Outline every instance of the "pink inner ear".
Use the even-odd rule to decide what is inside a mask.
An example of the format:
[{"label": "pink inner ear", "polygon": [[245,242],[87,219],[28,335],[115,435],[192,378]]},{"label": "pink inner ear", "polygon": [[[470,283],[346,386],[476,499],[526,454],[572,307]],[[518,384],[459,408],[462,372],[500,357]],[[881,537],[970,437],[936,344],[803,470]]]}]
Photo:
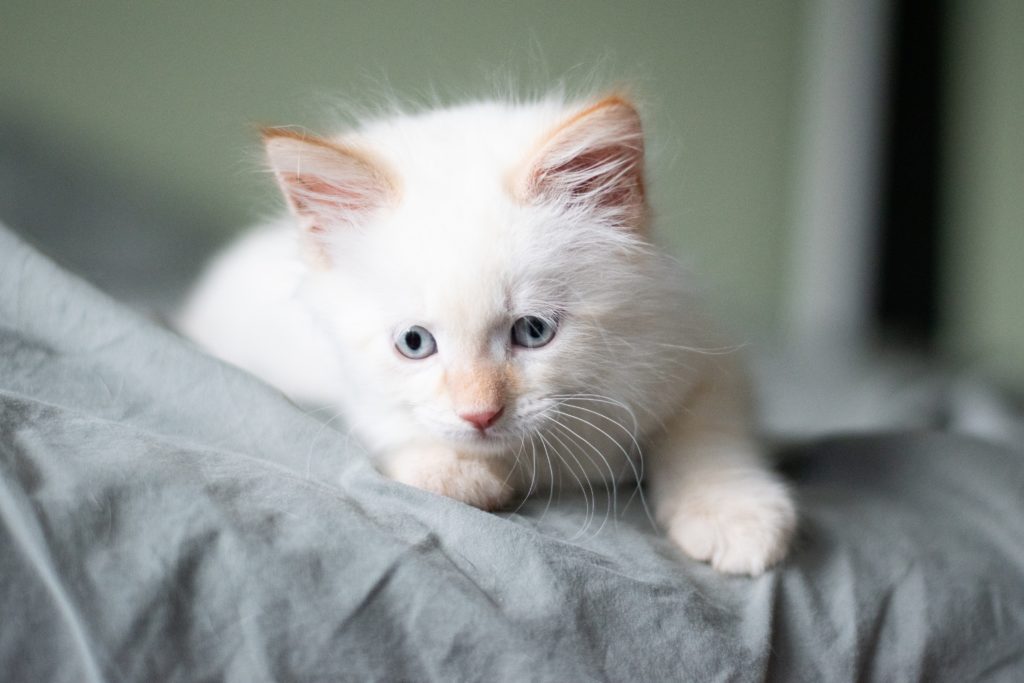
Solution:
[{"label": "pink inner ear", "polygon": [[300,218],[305,230],[312,233],[323,234],[338,227],[359,225],[374,212],[394,200],[390,175],[362,153],[322,139],[295,135],[280,131],[270,131],[264,133],[264,142],[268,159],[280,186],[293,212]]},{"label": "pink inner ear", "polygon": [[612,96],[582,111],[557,128],[538,154],[526,179],[525,199],[562,202],[583,208],[611,210],[623,226],[639,228],[644,216],[643,160],[644,156],[642,130],[636,110],[625,100]]},{"label": "pink inner ear", "polygon": [[346,186],[339,185],[318,177],[293,173],[281,173],[281,182],[291,190],[290,195],[296,210],[301,213],[315,213],[326,210],[350,211],[355,212],[368,210],[376,207],[379,202],[370,188],[363,189],[356,185]]},{"label": "pink inner ear", "polygon": [[617,206],[635,200],[639,189],[635,161],[623,154],[623,149],[601,148],[578,154],[571,159],[551,168],[540,169],[533,183],[540,189],[549,183],[573,198],[592,197],[599,206]]}]

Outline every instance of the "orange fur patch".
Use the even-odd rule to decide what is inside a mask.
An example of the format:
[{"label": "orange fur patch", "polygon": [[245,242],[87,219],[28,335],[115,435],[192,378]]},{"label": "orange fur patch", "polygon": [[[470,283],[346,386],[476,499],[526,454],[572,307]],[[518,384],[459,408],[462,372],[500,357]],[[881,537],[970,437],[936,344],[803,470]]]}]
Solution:
[{"label": "orange fur patch", "polygon": [[510,366],[477,363],[467,368],[445,373],[444,386],[457,412],[496,408],[504,406],[516,382]]}]

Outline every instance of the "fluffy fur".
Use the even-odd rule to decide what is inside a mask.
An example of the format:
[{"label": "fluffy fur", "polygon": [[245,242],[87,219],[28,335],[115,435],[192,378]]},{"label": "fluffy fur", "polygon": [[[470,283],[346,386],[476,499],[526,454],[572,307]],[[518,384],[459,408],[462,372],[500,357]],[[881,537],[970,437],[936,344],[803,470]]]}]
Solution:
[{"label": "fluffy fur", "polygon": [[[784,484],[762,464],[759,446],[751,437],[742,375],[730,353],[707,353],[711,338],[678,268],[650,243],[644,186],[644,145],[640,117],[628,100],[615,96],[570,104],[555,98],[524,104],[484,102],[379,120],[327,140],[278,128],[263,132],[268,160],[291,209],[290,214],[249,234],[216,259],[179,319],[182,330],[213,353],[258,375],[298,400],[333,404],[376,456],[383,471],[399,481],[488,509],[499,508],[544,487],[630,480],[645,472],[658,522],[686,553],[723,571],[756,575],[783,557],[795,523],[794,505]],[[556,328],[552,341],[535,349],[515,344],[512,326],[527,315]],[[398,352],[395,342],[414,324],[432,333],[437,352],[415,361]]]}]

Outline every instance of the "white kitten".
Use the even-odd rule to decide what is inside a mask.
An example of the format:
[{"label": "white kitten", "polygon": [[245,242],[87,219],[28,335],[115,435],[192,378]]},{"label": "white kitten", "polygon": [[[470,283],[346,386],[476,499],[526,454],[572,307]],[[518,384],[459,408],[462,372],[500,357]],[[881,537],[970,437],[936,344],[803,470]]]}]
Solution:
[{"label": "white kitten", "polygon": [[402,482],[488,509],[500,508],[542,486],[623,480],[645,471],[658,520],[683,551],[726,572],[756,574],[783,557],[795,524],[795,509],[787,488],[762,464],[760,447],[751,437],[744,380],[728,355],[701,353],[709,336],[676,266],[649,242],[640,118],[626,99],[612,95],[598,101],[568,104],[553,98],[529,104],[485,102],[378,121],[330,140],[274,128],[263,133],[269,160],[292,214],[246,237],[216,260],[181,316],[181,329],[213,353],[256,374],[299,400],[331,403],[340,408],[352,430],[369,446],[385,473]]}]

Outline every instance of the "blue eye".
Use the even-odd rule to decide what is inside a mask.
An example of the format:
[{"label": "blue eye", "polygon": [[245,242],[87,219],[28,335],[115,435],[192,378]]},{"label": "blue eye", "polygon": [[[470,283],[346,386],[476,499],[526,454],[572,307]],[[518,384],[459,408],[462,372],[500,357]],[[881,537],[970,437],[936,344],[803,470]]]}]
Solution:
[{"label": "blue eye", "polygon": [[526,348],[534,348],[541,347],[549,343],[554,336],[556,329],[556,322],[535,316],[525,316],[516,320],[512,326],[511,335],[513,344]]},{"label": "blue eye", "polygon": [[398,351],[407,358],[418,360],[432,355],[437,351],[436,341],[429,331],[417,324],[399,333],[395,341],[395,345]]}]

